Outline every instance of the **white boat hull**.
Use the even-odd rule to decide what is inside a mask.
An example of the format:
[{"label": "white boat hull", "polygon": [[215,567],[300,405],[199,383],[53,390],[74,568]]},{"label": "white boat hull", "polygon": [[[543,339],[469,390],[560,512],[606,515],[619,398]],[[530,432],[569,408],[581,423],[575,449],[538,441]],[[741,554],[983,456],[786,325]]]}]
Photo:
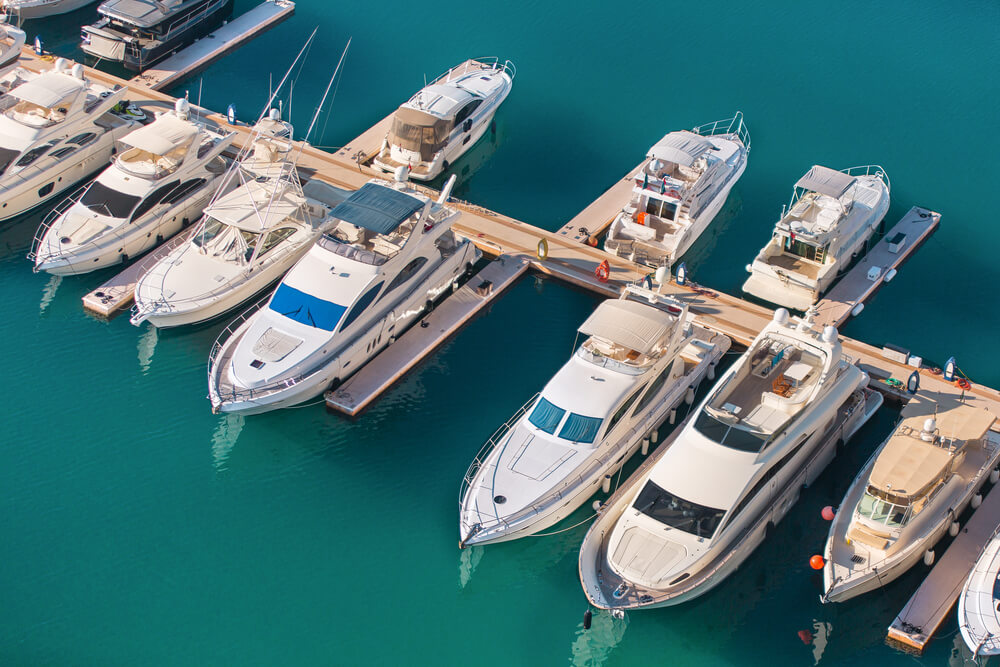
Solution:
[{"label": "white boat hull", "polygon": [[963,639],[975,658],[1000,654],[1000,614],[995,589],[1000,573],[1000,537],[994,535],[977,561],[965,584],[958,603],[958,622]]},{"label": "white boat hull", "polygon": [[23,19],[33,19],[64,14],[94,3],[98,0],[15,0],[15,2],[4,2],[3,10]]}]

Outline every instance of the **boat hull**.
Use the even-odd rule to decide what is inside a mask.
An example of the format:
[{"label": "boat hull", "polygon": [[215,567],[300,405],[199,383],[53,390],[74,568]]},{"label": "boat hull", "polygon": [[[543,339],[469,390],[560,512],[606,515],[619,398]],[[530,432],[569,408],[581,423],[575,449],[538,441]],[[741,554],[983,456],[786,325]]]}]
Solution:
[{"label": "boat hull", "polygon": [[3,9],[23,19],[33,19],[64,14],[97,2],[97,0],[30,0],[9,4],[4,2]]}]

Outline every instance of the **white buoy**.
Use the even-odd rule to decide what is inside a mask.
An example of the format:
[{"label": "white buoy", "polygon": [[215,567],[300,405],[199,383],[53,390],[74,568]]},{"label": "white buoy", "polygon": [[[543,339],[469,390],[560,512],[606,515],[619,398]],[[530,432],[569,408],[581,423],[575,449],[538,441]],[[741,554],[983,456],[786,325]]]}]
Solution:
[{"label": "white buoy", "polygon": [[851,316],[856,317],[861,314],[865,307],[864,303],[858,302],[851,311]]},{"label": "white buoy", "polygon": [[694,387],[689,387],[685,395],[685,402],[689,405],[693,404],[695,399],[695,394]]},{"label": "white buoy", "polygon": [[707,379],[711,381],[715,379],[715,361],[708,366],[706,375]]},{"label": "white buoy", "polygon": [[978,509],[982,503],[983,498],[981,493],[976,493],[971,500],[971,505],[972,509]]},{"label": "white buoy", "polygon": [[54,65],[54,71],[62,73],[66,71],[69,66],[69,61],[65,58],[60,57],[55,60]]},{"label": "white buoy", "polygon": [[71,72],[72,76],[80,80],[84,79],[84,67],[80,64],[76,64],[72,67]]},{"label": "white buoy", "polygon": [[652,443],[656,443],[658,440],[658,431],[657,429],[653,429],[650,435],[650,439]]},{"label": "white buoy", "polygon": [[824,327],[821,338],[824,343],[831,344],[836,341],[838,337],[838,333],[837,328],[831,325],[827,325],[829,326]]},{"label": "white buoy", "polygon": [[752,273],[753,272],[751,264],[747,264],[745,267],[745,268],[748,273]]},{"label": "white buoy", "polygon": [[954,521],[950,524],[948,532],[950,536],[953,537],[957,536],[959,532],[960,526],[959,522]]},{"label": "white buoy", "polygon": [[992,484],[996,484],[1000,479],[1000,469],[993,469],[990,474],[989,480]]},{"label": "white buoy", "polygon": [[677,413],[676,408],[670,411],[669,418],[669,422],[671,425],[675,424]]},{"label": "white buoy", "polygon": [[648,453],[649,448],[650,440],[649,438],[643,438],[641,445],[641,455],[645,457]]},{"label": "white buoy", "polygon": [[398,183],[405,183],[407,180],[409,171],[407,165],[401,165],[395,169],[394,174],[394,180]]},{"label": "white buoy", "polygon": [[933,550],[925,550],[923,557],[923,561],[926,566],[930,567],[934,563],[935,555]]},{"label": "white buoy", "polygon": [[595,512],[599,512],[601,509],[603,504],[601,500],[594,500],[592,504],[592,507]]},{"label": "white buoy", "polygon": [[275,108],[271,108],[268,115],[269,119],[273,121],[279,121],[281,117],[279,109]]},{"label": "white buoy", "polygon": [[895,277],[897,273],[897,269],[891,269],[887,271],[883,278],[884,282],[889,282]]},{"label": "white buoy", "polygon": [[604,477],[602,481],[602,489],[605,494],[610,492],[611,479],[611,475],[607,473]]}]

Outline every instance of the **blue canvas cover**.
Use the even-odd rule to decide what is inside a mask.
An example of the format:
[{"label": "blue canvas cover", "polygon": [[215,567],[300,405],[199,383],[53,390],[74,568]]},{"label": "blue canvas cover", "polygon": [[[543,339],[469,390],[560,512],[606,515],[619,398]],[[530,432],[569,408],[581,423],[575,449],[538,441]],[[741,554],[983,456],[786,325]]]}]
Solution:
[{"label": "blue canvas cover", "polygon": [[422,200],[375,183],[366,183],[346,200],[333,209],[331,216],[379,234],[386,234],[395,230],[399,225],[424,206]]}]

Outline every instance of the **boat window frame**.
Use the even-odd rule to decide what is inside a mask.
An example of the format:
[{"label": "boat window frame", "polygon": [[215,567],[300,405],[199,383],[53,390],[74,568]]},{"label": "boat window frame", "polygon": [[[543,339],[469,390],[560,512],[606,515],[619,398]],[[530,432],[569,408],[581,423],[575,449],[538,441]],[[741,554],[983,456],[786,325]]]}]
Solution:
[{"label": "boat window frame", "polygon": [[[529,423],[537,429],[550,435],[554,435],[567,413],[566,409],[561,408],[550,401],[543,396],[539,397],[532,409],[528,414],[527,418]],[[546,426],[551,420],[543,421],[541,425],[534,420],[535,414],[543,402],[551,409],[558,412],[558,418],[552,423],[550,431]],[[543,416],[539,414],[539,419]]]},{"label": "boat window frame", "polygon": [[467,103],[456,113],[454,121],[454,127],[457,128],[476,111],[483,102],[483,98],[475,98]]},{"label": "boat window frame", "polygon": [[[865,520],[873,525],[878,525],[890,530],[899,530],[906,526],[912,516],[913,502],[905,506],[882,498],[872,493],[867,487],[859,499],[854,511]],[[866,514],[862,509],[862,503],[865,501],[866,497],[874,500],[875,506],[887,506],[901,509],[902,518],[898,522],[890,522],[889,520],[896,512],[891,510],[886,513],[883,519],[874,518],[874,506],[871,514]]]},{"label": "boat window frame", "polygon": [[675,362],[671,361],[652,382],[646,385],[646,391],[635,405],[634,416],[650,404],[657,393],[665,385],[671,374]]},{"label": "boat window frame", "polygon": [[619,407],[613,415],[608,421],[608,426],[604,434],[609,434],[612,430],[621,420],[638,398],[642,391],[649,385],[645,384],[634,391]]},{"label": "boat window frame", "polygon": [[[280,227],[270,231],[264,238],[262,243],[258,243],[259,250],[257,256],[257,260],[263,257],[276,247],[282,242],[294,235],[297,230],[295,227]],[[271,243],[271,238],[285,232],[287,232],[280,238]]]},{"label": "boat window frame", "polygon": [[344,316],[337,331],[343,332],[352,324],[356,321],[365,310],[375,302],[376,298],[386,282],[383,280],[368,289],[357,299]]},{"label": "boat window frame", "polygon": [[[651,479],[647,479],[631,506],[634,509],[664,526],[683,532],[698,538],[711,540],[718,530],[725,516],[725,511],[690,501],[683,498],[662,488]],[[665,495],[675,501],[686,504],[695,512],[705,510],[708,516],[697,519],[698,532],[694,532],[662,518],[656,514],[649,512],[653,507]],[[654,494],[658,497],[643,510],[642,502]],[[707,518],[709,523],[708,529],[700,529],[701,521]]]},{"label": "boat window frame", "polygon": [[166,184],[154,190],[135,207],[129,217],[129,222],[134,223],[158,205],[180,185],[179,180]]},{"label": "boat window frame", "polygon": [[204,178],[195,178],[180,183],[175,190],[169,193],[161,200],[163,203],[172,204],[176,203],[185,197],[201,188],[208,181]]},{"label": "boat window frame", "polygon": [[13,166],[19,169],[23,169],[32,165],[35,163],[58,144],[58,141],[52,141],[45,144],[39,145],[24,151],[18,159],[14,162]]},{"label": "boat window frame", "polygon": [[[574,412],[570,412],[562,422],[558,437],[567,441],[579,444],[592,444],[596,440],[604,421],[604,417],[593,417]],[[574,419],[573,424],[575,428],[579,425],[585,429],[581,432],[584,437],[575,438],[565,435],[566,430]]]},{"label": "boat window frame", "polygon": [[[142,201],[141,197],[126,194],[109,187],[95,180],[88,185],[79,198],[78,203],[93,212],[110,217],[129,219],[132,214]],[[85,202],[91,194],[100,200],[90,203]],[[109,202],[113,202],[117,205],[113,209]],[[109,197],[107,193],[111,193],[114,197]]]},{"label": "boat window frame", "polygon": [[387,287],[383,296],[388,294],[414,277],[421,271],[429,259],[425,256],[421,255],[412,260],[400,270]]}]

